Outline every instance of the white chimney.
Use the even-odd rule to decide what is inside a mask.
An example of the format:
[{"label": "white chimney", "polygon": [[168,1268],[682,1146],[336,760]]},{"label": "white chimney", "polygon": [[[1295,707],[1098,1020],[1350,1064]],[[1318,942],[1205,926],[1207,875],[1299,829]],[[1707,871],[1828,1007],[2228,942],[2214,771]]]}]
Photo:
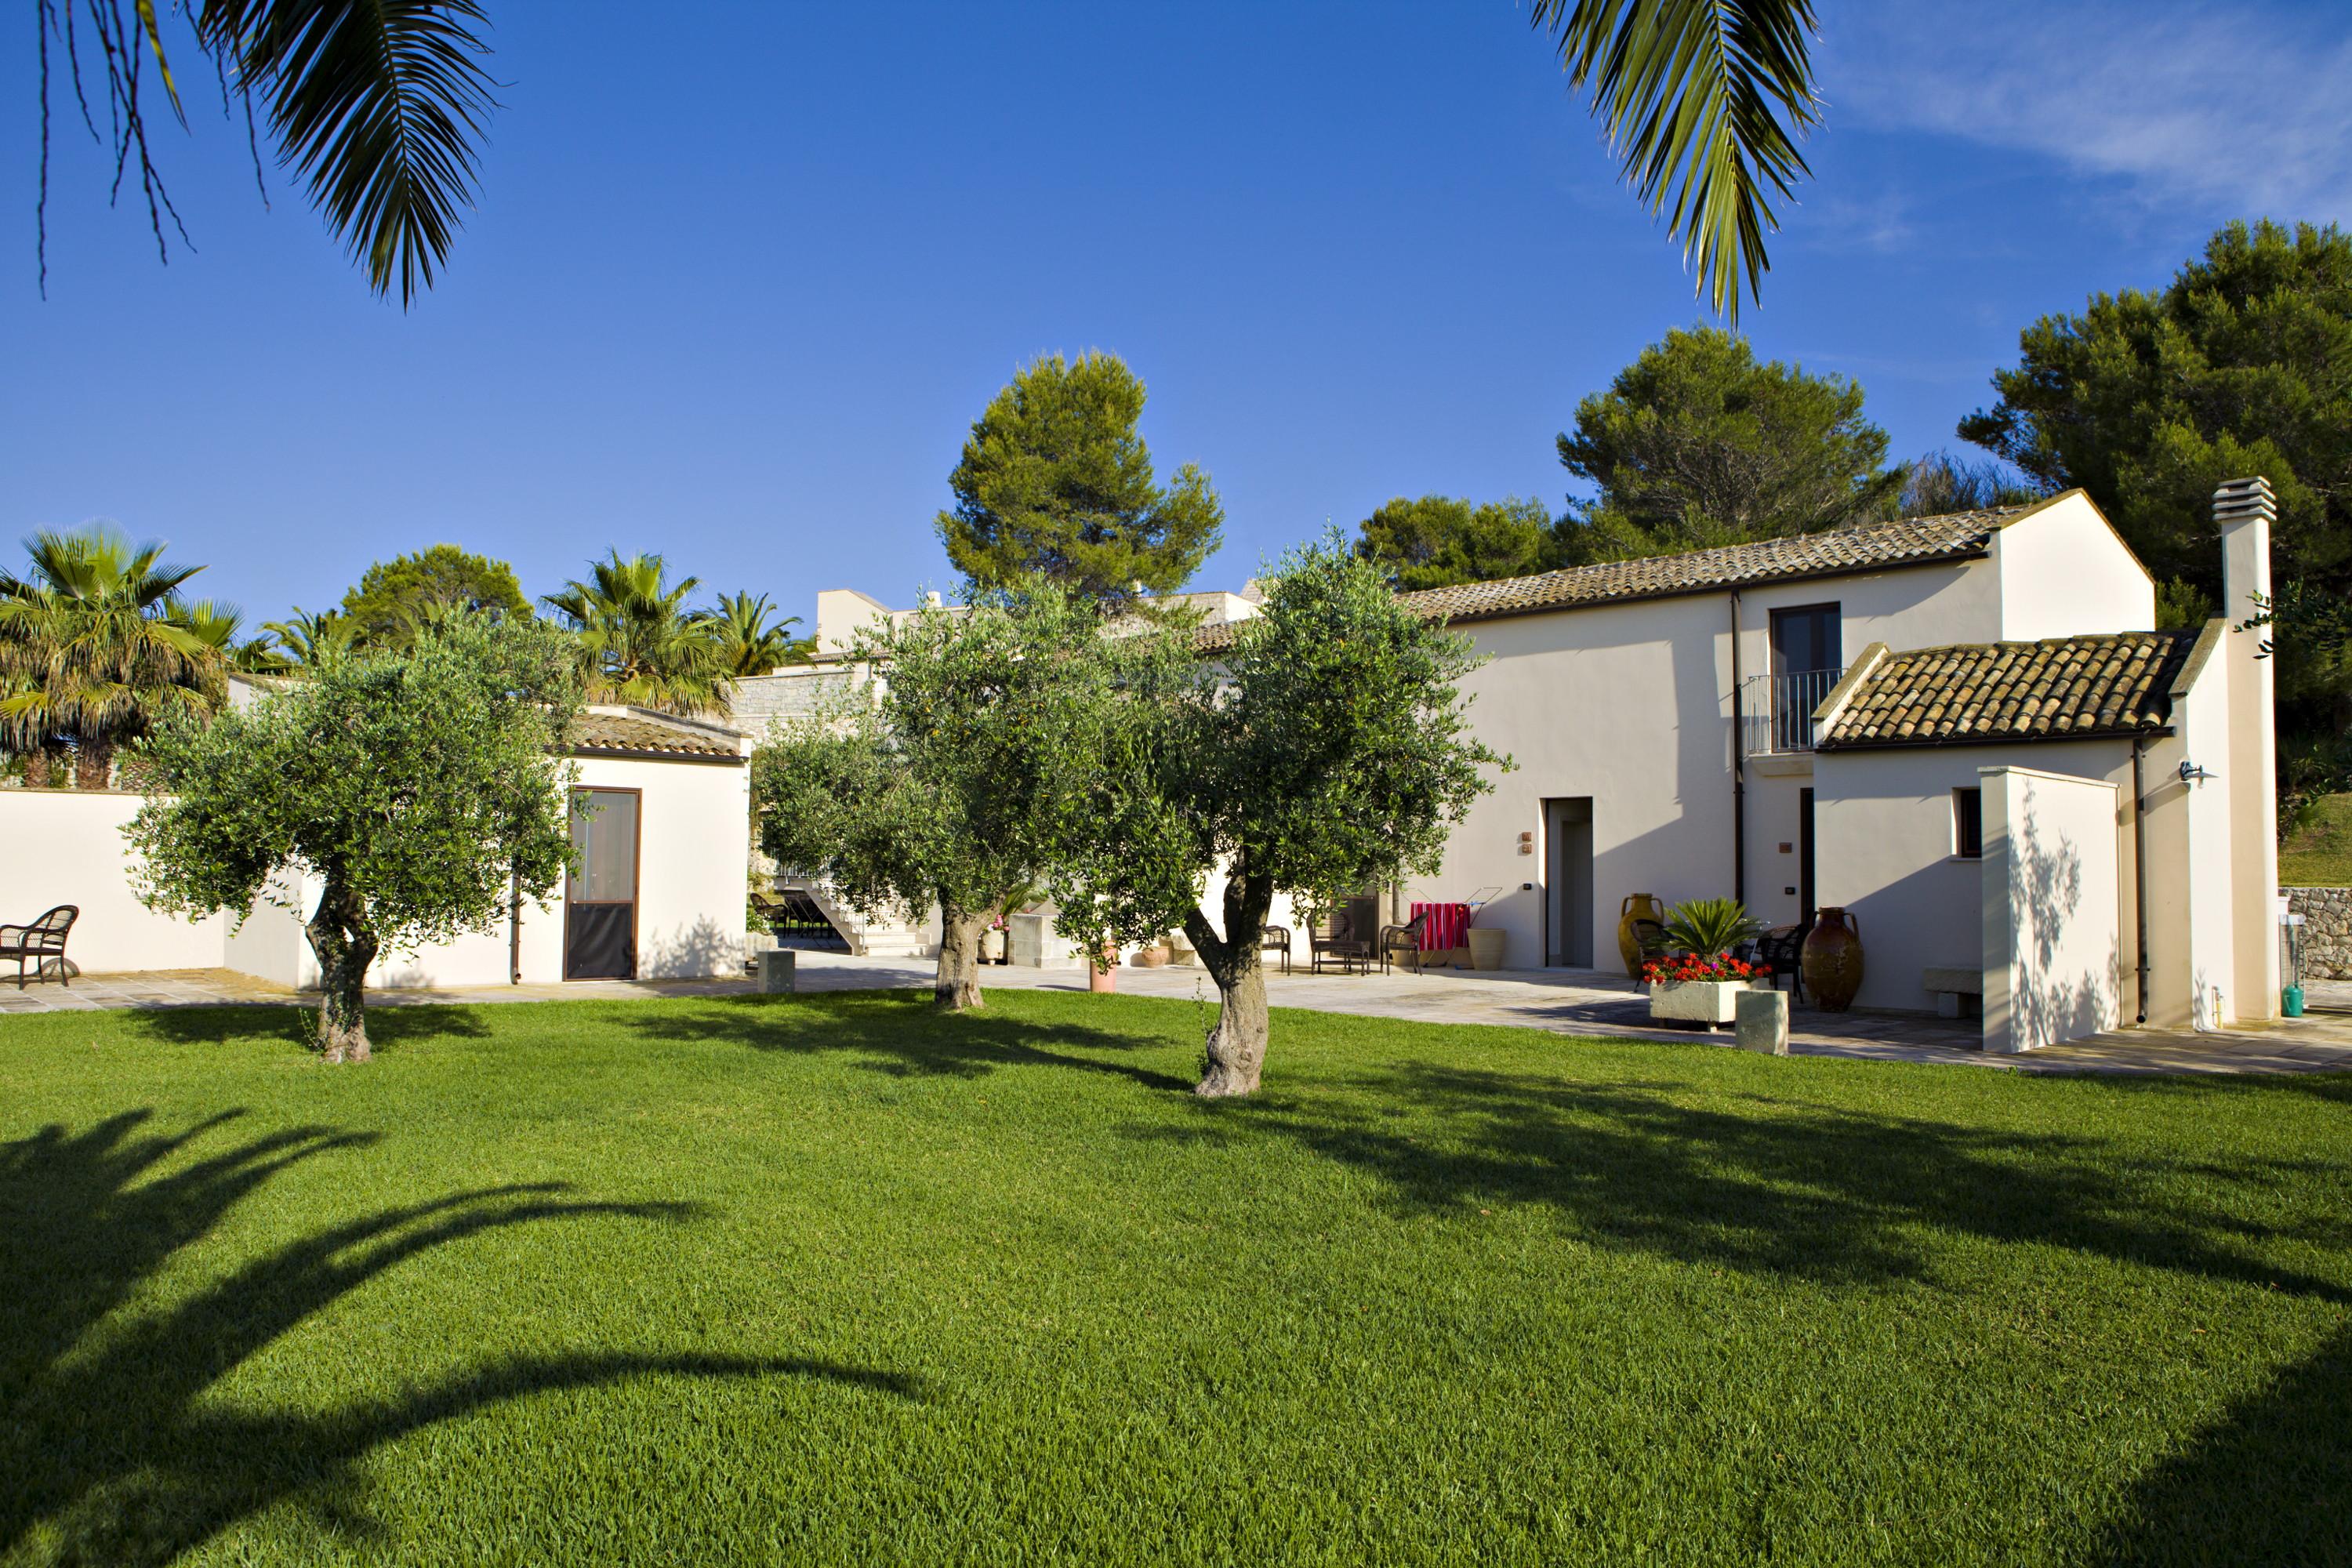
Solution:
[{"label": "white chimney", "polygon": [[2270,532],[2276,517],[2274,494],[2268,479],[2260,476],[2224,482],[2214,493],[2214,520],[2223,543],[2223,615],[2235,625],[2262,613],[2255,598],[2267,601],[2271,593]]},{"label": "white chimney", "polygon": [[941,593],[938,591],[928,591],[923,597],[923,601],[926,606],[933,608],[942,607],[943,600]]}]

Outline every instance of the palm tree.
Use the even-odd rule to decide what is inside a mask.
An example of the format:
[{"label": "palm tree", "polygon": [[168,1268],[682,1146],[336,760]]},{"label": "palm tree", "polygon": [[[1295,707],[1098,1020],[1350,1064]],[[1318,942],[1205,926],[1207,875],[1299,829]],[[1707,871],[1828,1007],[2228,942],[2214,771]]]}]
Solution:
[{"label": "palm tree", "polygon": [[292,660],[279,647],[266,625],[262,635],[242,638],[244,611],[231,603],[205,599],[185,605],[180,613],[181,623],[220,657],[226,668],[242,674],[281,674],[292,668]]},{"label": "palm tree", "polygon": [[668,584],[665,559],[657,553],[622,558],[614,549],[605,560],[592,563],[588,579],[572,581],[542,601],[577,637],[592,700],[632,703],[688,714],[727,711],[731,677],[717,617],[684,607],[686,599],[701,585],[695,576]]},{"label": "palm tree", "polygon": [[135,547],[119,531],[100,524],[72,532],[39,531],[24,542],[31,570],[23,579],[0,571],[0,679],[9,689],[0,700],[0,738],[28,757],[28,770],[45,782],[62,742],[71,742],[79,786],[102,789],[110,780],[114,750],[169,711],[213,712],[225,696],[226,652],[189,626],[177,591],[203,567],[163,563],[160,542]]},{"label": "palm tree", "polygon": [[765,674],[782,665],[810,663],[814,649],[814,637],[794,637],[789,629],[801,624],[798,616],[772,620],[772,607],[767,596],[741,592],[718,599],[714,619],[723,663],[734,678]]},{"label": "palm tree", "polygon": [[358,641],[356,623],[335,608],[309,613],[297,605],[289,620],[266,622],[263,627],[274,639],[287,670],[315,671],[325,659],[352,652]]},{"label": "palm tree", "polygon": [[[311,199],[383,295],[397,281],[404,306],[432,283],[454,240],[459,209],[472,205],[476,153],[496,103],[486,68],[488,19],[475,0],[188,0],[195,43],[248,109],[260,100],[281,161],[307,180]],[[1795,142],[1820,121],[1808,47],[1816,28],[1813,0],[1533,0],[1531,25],[1549,36],[1575,88],[1587,88],[1628,182],[1654,216],[1674,203],[1670,230],[1715,309],[1736,322],[1743,273],[1752,298],[1769,264],[1764,236],[1779,226],[1769,198],[1788,199],[1808,170]],[[58,50],[84,102],[79,63],[88,55],[102,60],[118,171],[136,169],[160,249],[166,218],[178,222],[150,153],[140,96],[150,56],[174,114],[181,110],[159,19],[176,12],[142,0],[35,0],[42,37],[43,188],[46,192],[50,39],[70,46],[70,22],[79,12],[102,47]]]}]

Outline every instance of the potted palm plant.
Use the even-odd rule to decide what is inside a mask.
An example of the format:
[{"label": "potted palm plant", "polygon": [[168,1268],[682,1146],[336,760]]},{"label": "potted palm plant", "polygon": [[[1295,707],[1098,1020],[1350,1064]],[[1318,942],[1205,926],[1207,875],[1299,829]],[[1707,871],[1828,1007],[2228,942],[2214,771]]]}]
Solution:
[{"label": "potted palm plant", "polygon": [[1692,900],[1674,907],[1664,923],[1669,952],[1648,959],[1643,969],[1649,989],[1651,1016],[1654,1019],[1717,1026],[1736,1020],[1738,994],[1749,989],[1760,968],[1733,955],[1732,949],[1759,934],[1765,929],[1734,899]]}]

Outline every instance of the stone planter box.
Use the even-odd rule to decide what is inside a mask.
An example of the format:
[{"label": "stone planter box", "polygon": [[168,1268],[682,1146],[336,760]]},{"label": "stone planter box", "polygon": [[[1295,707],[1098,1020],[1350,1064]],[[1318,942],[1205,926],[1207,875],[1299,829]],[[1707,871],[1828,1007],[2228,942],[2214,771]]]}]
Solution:
[{"label": "stone planter box", "polygon": [[1738,997],[1751,989],[1749,981],[1659,982],[1650,984],[1650,1015],[1654,1020],[1696,1023],[1713,1027],[1733,1023],[1737,1019]]}]

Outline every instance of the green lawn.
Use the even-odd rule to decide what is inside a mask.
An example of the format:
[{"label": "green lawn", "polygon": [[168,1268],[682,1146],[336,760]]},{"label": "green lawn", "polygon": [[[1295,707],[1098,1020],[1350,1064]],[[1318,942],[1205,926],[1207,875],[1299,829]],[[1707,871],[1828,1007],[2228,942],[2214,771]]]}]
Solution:
[{"label": "green lawn", "polygon": [[2283,886],[2324,887],[2352,886],[2352,794],[2337,794],[2319,801],[2314,823],[2291,837],[2281,848],[2280,877]]},{"label": "green lawn", "polygon": [[373,1065],[330,1069],[302,1051],[287,1011],[212,1010],[0,1018],[0,1562],[719,1562],[2307,1563],[2352,1559],[2352,1079],[2080,1081],[1281,1013],[1265,1091],[1253,1102],[1202,1104],[1188,1095],[1207,1010],[1190,1003],[1031,993],[995,995],[983,1017],[943,1022],[908,995],[379,1010]]}]

